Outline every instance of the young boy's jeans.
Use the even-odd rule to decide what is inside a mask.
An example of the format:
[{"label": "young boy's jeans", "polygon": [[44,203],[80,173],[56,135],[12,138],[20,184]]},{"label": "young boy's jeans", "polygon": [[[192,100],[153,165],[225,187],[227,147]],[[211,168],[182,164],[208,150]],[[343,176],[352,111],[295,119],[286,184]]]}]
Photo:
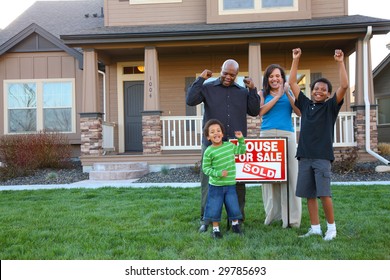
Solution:
[{"label": "young boy's jeans", "polygon": [[242,220],[242,215],[240,211],[236,189],[236,185],[226,186],[216,186],[209,184],[208,194],[207,199],[204,216],[204,220],[219,222],[221,221],[222,206],[225,204],[229,220]]}]

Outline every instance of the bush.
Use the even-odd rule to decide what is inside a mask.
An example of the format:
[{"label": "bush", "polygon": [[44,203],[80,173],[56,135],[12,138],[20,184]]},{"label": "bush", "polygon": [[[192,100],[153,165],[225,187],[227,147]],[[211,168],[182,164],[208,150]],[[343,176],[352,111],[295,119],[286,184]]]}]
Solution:
[{"label": "bush", "polygon": [[378,147],[377,145],[379,151],[381,155],[390,155],[390,143],[378,143]]},{"label": "bush", "polygon": [[11,135],[0,136],[0,161],[5,165],[0,168],[0,178],[3,180],[32,174],[35,170],[45,168],[59,168],[66,167],[70,163],[71,147],[67,138],[65,135],[57,132],[42,131],[35,134]]},{"label": "bush", "polygon": [[334,172],[341,173],[347,173],[353,171],[356,165],[358,158],[358,148],[356,147],[352,147],[354,148],[349,148],[343,151],[341,151],[340,159],[336,161],[334,161],[332,165],[332,169]]}]

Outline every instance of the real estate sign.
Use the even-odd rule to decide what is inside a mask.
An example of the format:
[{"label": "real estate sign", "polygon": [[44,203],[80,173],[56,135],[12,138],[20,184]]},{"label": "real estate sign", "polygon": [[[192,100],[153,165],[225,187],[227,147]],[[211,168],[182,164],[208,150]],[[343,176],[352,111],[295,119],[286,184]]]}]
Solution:
[{"label": "real estate sign", "polygon": [[[287,182],[288,178],[287,173],[287,138],[269,138],[249,139],[245,139],[247,149],[246,154],[240,155],[236,155],[236,180],[239,182]],[[232,138],[231,142],[237,144],[237,140]]]}]

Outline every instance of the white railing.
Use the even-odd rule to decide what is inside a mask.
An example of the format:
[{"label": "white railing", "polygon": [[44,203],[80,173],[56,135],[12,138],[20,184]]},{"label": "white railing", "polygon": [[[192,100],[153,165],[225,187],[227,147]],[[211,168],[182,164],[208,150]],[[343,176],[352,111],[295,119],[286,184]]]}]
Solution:
[{"label": "white railing", "polygon": [[102,143],[102,147],[104,151],[104,153],[107,151],[115,151],[114,138],[114,133],[115,123],[105,122],[103,122],[102,127],[102,138],[103,136]]},{"label": "white railing", "polygon": [[161,116],[162,126],[162,150],[182,150],[201,149],[202,127],[202,116]]},{"label": "white railing", "polygon": [[[202,126],[202,116],[161,116],[162,128],[162,150],[201,150]],[[334,128],[334,147],[341,147],[356,146],[356,142],[354,136],[354,119],[357,113],[353,112],[340,112]],[[299,138],[300,124],[300,118],[293,113],[292,119],[297,136]]]}]

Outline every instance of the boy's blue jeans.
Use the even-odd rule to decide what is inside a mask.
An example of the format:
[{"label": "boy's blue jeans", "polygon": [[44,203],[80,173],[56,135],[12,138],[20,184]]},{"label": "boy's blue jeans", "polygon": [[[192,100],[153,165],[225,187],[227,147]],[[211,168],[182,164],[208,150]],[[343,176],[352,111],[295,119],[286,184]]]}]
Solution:
[{"label": "boy's blue jeans", "polygon": [[240,211],[236,189],[236,185],[226,186],[216,186],[209,184],[208,193],[204,216],[204,220],[214,222],[221,222],[222,205],[225,204],[226,209],[229,220],[242,220],[242,215]]}]

